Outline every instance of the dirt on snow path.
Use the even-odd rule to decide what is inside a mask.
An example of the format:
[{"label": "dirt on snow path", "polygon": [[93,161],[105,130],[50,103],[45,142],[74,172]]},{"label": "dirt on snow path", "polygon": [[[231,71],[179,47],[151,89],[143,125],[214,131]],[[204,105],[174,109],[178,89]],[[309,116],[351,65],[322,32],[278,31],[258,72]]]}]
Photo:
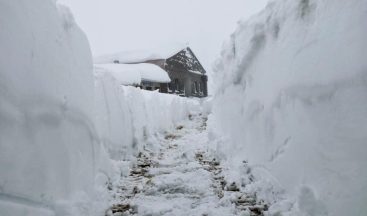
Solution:
[{"label": "dirt on snow path", "polygon": [[130,171],[130,175],[122,178],[118,185],[111,189],[114,199],[111,204],[111,208],[106,211],[106,216],[121,216],[130,215],[153,216],[200,216],[261,215],[269,208],[262,200],[257,200],[256,194],[248,194],[243,191],[240,185],[234,182],[227,182],[222,172],[226,168],[221,166],[220,162],[210,154],[206,128],[207,117],[201,114],[189,115],[189,120],[181,124],[173,131],[160,134],[157,138],[157,142],[159,142],[159,149],[153,150],[146,148],[140,152],[133,167]]}]

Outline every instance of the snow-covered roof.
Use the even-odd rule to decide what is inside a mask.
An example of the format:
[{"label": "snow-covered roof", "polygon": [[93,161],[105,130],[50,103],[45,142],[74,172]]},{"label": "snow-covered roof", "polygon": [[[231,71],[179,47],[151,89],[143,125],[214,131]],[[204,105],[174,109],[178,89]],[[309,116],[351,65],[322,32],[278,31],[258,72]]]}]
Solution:
[{"label": "snow-covered roof", "polygon": [[166,47],[154,48],[147,50],[140,50],[124,51],[112,54],[100,56],[94,58],[94,63],[102,64],[111,63],[115,63],[113,62],[117,61],[120,63],[140,63],[152,60],[168,59],[182,50],[186,49],[187,45],[183,46],[177,45],[175,46],[170,46]]},{"label": "snow-covered roof", "polygon": [[143,81],[147,81],[163,83],[167,83],[171,82],[171,81],[166,71],[159,67],[153,64],[145,63],[141,63],[139,64],[95,64],[94,66],[95,70],[99,72],[108,73],[114,77],[120,84],[126,85],[130,85],[139,84]]}]

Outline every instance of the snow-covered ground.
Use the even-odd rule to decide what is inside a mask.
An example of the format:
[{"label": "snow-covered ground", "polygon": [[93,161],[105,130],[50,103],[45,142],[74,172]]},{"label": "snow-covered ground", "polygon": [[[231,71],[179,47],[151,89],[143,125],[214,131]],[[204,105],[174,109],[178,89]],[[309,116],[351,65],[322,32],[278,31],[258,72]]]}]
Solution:
[{"label": "snow-covered ground", "polygon": [[[111,208],[107,211],[107,215],[142,215],[161,216],[165,215],[188,216],[205,215],[209,216],[254,215],[262,215],[263,211],[268,209],[267,202],[256,195],[250,188],[259,183],[252,175],[251,170],[242,176],[242,182],[234,182],[227,180],[227,173],[232,168],[222,164],[216,158],[215,150],[211,149],[206,128],[207,113],[192,112],[189,119],[179,123],[176,128],[161,133],[157,133],[153,140],[158,148],[146,146],[141,150],[130,169],[129,175],[115,182],[111,183],[110,188],[112,197],[111,202]],[[243,168],[248,169],[247,165],[243,163]]]},{"label": "snow-covered ground", "polygon": [[248,21],[241,21],[236,31],[226,45],[217,63],[215,80],[217,88],[213,101],[184,98],[122,86],[127,78],[98,69],[94,70],[88,40],[75,23],[69,10],[52,0],[14,1],[0,0],[0,215],[25,216],[65,216],[69,215],[100,216],[106,213],[149,215],[270,215],[323,216],[366,215],[367,173],[364,167],[367,162],[366,132],[367,126],[367,64],[365,60],[367,47],[367,2],[363,0],[278,0],[270,3],[265,10]]},{"label": "snow-covered ground", "polygon": [[366,59],[367,51],[367,0],[279,0],[270,2],[264,11],[247,21],[241,21],[224,48],[221,57],[216,64],[216,74],[214,78],[217,87],[209,124],[213,135],[218,134],[223,138],[225,145],[218,145],[219,152],[235,167],[240,165],[242,160],[248,160],[254,170],[284,188],[294,197],[293,215],[367,215],[367,172],[365,166],[367,162],[367,108],[367,63]]}]

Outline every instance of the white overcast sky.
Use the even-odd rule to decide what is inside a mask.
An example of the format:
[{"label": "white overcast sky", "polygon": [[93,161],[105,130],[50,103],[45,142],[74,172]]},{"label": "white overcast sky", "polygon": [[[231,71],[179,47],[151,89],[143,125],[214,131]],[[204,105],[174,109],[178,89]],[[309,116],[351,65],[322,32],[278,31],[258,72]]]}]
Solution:
[{"label": "white overcast sky", "polygon": [[238,19],[247,18],[264,8],[268,0],[60,0],[58,1],[70,7],[79,26],[84,30],[88,37],[91,45],[92,51],[94,56],[128,50],[145,49],[153,47],[168,46],[172,44],[184,44],[188,43],[204,66],[210,72],[212,63],[219,55],[223,43],[235,29]]}]

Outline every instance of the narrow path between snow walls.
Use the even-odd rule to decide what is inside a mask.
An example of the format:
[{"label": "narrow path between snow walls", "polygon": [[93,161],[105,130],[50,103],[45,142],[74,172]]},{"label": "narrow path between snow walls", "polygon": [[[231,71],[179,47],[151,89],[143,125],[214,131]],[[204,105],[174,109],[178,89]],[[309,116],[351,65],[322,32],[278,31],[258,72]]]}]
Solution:
[{"label": "narrow path between snow walls", "polygon": [[[332,0],[278,0],[269,4],[265,11],[249,21],[240,23],[218,62],[216,78],[218,89],[213,105],[213,114],[209,116],[209,145],[212,152],[208,156],[198,152],[190,157],[203,173],[221,171],[225,177],[231,192],[240,186],[265,208],[264,202],[270,206],[269,213],[275,215],[366,215],[367,175],[364,166],[367,162],[366,133],[367,123],[366,40],[367,1],[361,0],[338,1]],[[200,101],[122,87],[108,74],[93,73],[90,49],[87,39],[74,22],[69,10],[56,4],[54,0],[12,1],[0,0],[0,215],[48,215],[104,215],[110,204],[109,185],[129,174],[130,162],[147,148],[159,151],[161,146],[156,143],[159,134],[175,129],[182,120],[187,120],[192,112],[200,112]],[[240,202],[250,202],[246,198],[236,196],[228,202],[223,201],[223,211],[234,213]],[[215,201],[221,208],[220,189],[218,193],[205,192],[203,197]],[[163,193],[183,189],[172,183],[173,188],[163,187]],[[221,159],[220,168],[212,157]],[[288,198],[282,187],[294,197]],[[208,207],[199,202],[195,207]],[[166,185],[155,182],[159,186]]]},{"label": "narrow path between snow walls", "polygon": [[224,216],[262,216],[266,214],[269,206],[267,201],[258,198],[255,190],[251,190],[252,185],[257,183],[245,162],[242,167],[248,171],[242,177],[242,182],[232,182],[228,175],[231,167],[221,163],[212,148],[212,143],[208,140],[207,127],[207,113],[191,112],[190,118],[179,122],[176,128],[154,134],[153,145],[145,145],[134,160],[129,173],[117,181],[110,183],[111,207],[106,210],[106,216],[136,215],[165,216]]},{"label": "narrow path between snow walls", "polygon": [[[279,203],[278,208],[292,215],[326,215],[339,216],[350,215],[361,216],[367,214],[367,172],[365,167],[367,163],[367,108],[367,30],[366,26],[367,14],[367,1],[361,0],[338,1],[332,0],[278,0],[270,2],[265,10],[248,21],[241,21],[222,52],[221,58],[217,61],[214,79],[218,87],[213,104],[213,113],[209,118],[209,127],[213,136],[217,135],[224,140],[218,144],[218,151],[234,167],[240,167],[243,160],[248,161],[256,175],[273,182],[276,187],[285,188],[293,197],[294,201]],[[233,178],[239,178],[238,171],[234,171]]]}]

